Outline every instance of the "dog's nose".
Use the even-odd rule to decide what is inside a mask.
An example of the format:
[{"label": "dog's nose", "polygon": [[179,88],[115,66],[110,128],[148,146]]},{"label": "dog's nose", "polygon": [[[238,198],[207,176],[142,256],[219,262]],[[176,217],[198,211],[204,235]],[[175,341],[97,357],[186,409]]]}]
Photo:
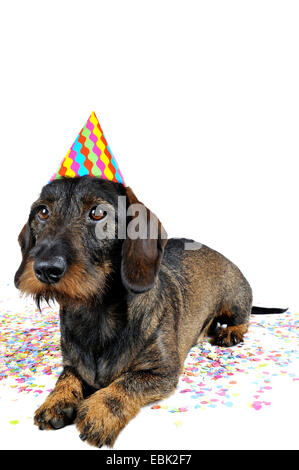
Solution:
[{"label": "dog's nose", "polygon": [[42,282],[48,284],[53,284],[58,282],[63,276],[66,270],[66,262],[64,258],[60,256],[57,256],[47,260],[36,260],[34,264],[34,271],[37,278]]}]

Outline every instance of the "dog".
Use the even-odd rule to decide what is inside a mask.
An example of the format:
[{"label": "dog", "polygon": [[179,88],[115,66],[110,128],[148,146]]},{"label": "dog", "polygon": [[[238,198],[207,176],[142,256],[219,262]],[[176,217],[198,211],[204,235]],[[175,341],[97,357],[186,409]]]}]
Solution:
[{"label": "dog", "polygon": [[[18,238],[22,253],[22,262],[15,276],[15,285],[21,292],[33,296],[38,304],[44,299],[58,301],[60,309],[61,349],[63,361],[63,369],[53,390],[35,413],[34,422],[40,429],[58,429],[75,422],[83,441],[98,447],[105,446],[112,447],[119,433],[144,405],[163,399],[175,390],[188,351],[206,335],[211,336],[213,343],[222,346],[230,346],[240,343],[248,329],[252,305],[252,289],[238,267],[216,251],[187,239],[168,239],[164,227],[156,216],[140,202],[129,187],[106,180],[85,176],[77,178],[61,178],[44,186],[38,199],[32,206],[29,218]],[[141,207],[145,214],[144,225],[146,236],[138,236],[138,218]],[[107,218],[109,211],[116,215],[112,231]],[[117,236],[97,236],[97,227],[101,228],[103,233],[114,232]],[[131,223],[137,236],[129,237],[126,231]],[[119,200],[124,202],[125,216],[120,215]],[[156,236],[151,236],[151,221],[156,223]],[[129,211],[134,205],[139,207],[139,212]],[[118,235],[120,227],[125,235]]]}]

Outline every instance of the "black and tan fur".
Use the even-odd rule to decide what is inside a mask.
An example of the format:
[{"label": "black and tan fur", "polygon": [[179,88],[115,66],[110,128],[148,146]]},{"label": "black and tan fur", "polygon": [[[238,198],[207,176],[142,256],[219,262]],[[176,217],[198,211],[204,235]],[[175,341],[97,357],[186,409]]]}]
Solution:
[{"label": "black and tan fur", "polygon": [[[162,239],[163,227],[159,222],[159,239],[120,239],[98,240],[95,234],[95,223],[89,219],[90,209],[100,203],[107,203],[117,209],[117,196],[126,196],[127,206],[137,201],[133,192],[120,184],[93,178],[59,179],[44,187],[38,200],[33,204],[29,219],[19,236],[23,259],[15,278],[15,284],[24,293],[33,295],[37,301],[55,299],[60,306],[61,346],[63,361],[63,371],[54,389],[35,414],[34,422],[41,429],[57,429],[74,421],[82,439],[95,446],[112,446],[119,433],[136,414],[142,406],[165,397],[174,391],[188,351],[206,334],[210,334],[215,344],[230,346],[240,342],[247,331],[252,304],[251,288],[239,269],[222,255],[206,246],[191,251],[185,250],[185,239]],[[47,283],[38,279],[35,271],[38,260],[43,260],[47,263],[56,258],[64,262],[65,274],[56,282]],[[47,207],[49,215],[46,221],[39,216],[42,207]],[[226,329],[218,326],[223,323],[227,324]]]}]

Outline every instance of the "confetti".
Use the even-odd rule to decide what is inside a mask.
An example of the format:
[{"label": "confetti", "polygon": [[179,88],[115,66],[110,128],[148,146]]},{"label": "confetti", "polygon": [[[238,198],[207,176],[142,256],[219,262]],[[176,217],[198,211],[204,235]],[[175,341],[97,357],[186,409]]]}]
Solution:
[{"label": "confetti", "polygon": [[178,420],[173,423],[178,427],[181,427],[183,423],[181,422],[183,421]]},{"label": "confetti", "polygon": [[[154,413],[187,413],[217,408],[235,408],[243,406],[255,413],[273,406],[277,384],[283,384],[287,387],[299,387],[299,314],[288,312],[280,315],[252,316],[249,329],[242,344],[229,348],[214,346],[207,340],[202,342],[191,349],[186,359],[183,373],[180,377],[176,392],[166,399],[150,406]],[[12,400],[21,400],[24,395],[28,395],[40,403],[53,388],[62,369],[62,361],[60,349],[60,338],[58,305],[45,306],[39,311],[31,299],[19,299],[16,290],[12,289],[10,295],[0,300],[0,386],[7,389]],[[14,414],[8,422],[16,425],[19,421]]]},{"label": "confetti", "polygon": [[[280,315],[252,316],[249,330],[245,337],[244,342],[231,348],[225,348],[214,346],[208,341],[204,341],[191,349],[185,362],[185,367],[178,384],[176,393],[162,402],[164,406],[160,408],[172,413],[177,413],[188,410],[189,412],[195,409],[206,410],[210,408],[221,407],[235,408],[242,406],[248,406],[256,412],[272,405],[271,397],[278,383],[282,381],[289,387],[298,384],[299,356],[299,315],[288,312]],[[153,409],[159,409],[157,404]]]},{"label": "confetti", "polygon": [[[43,307],[40,312],[37,308],[32,300],[27,299],[21,303],[22,310],[8,308],[9,303],[7,298],[5,303],[2,299],[0,303],[0,350],[1,354],[0,361],[0,384],[8,386],[13,390],[14,389],[19,393],[31,393],[37,397],[41,394],[45,394],[45,377],[52,380],[54,385],[62,369],[62,363],[60,349],[60,341],[58,308]],[[15,299],[11,298],[13,305]]]}]

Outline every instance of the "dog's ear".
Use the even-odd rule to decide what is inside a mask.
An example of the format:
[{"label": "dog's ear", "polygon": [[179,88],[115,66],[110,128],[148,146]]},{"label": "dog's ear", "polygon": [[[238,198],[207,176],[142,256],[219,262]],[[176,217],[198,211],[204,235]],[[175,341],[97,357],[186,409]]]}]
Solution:
[{"label": "dog's ear", "polygon": [[32,234],[29,221],[24,225],[24,226],[20,233],[18,237],[18,241],[21,248],[22,256],[22,261],[15,275],[14,280],[15,286],[18,287],[19,279],[24,269],[27,260],[27,256],[29,252],[34,245],[35,244],[35,240]]},{"label": "dog's ear", "polygon": [[138,200],[132,190],[126,187],[127,207],[130,218],[127,228],[127,237],[123,243],[122,252],[121,275],[124,286],[130,291],[137,293],[141,293],[147,291],[153,287],[159,270],[165,246],[167,242],[167,233],[158,218]]},{"label": "dog's ear", "polygon": [[23,255],[30,250],[33,246],[34,242],[29,223],[29,220],[24,226],[21,231],[18,237],[18,242],[21,248],[22,253]]}]

